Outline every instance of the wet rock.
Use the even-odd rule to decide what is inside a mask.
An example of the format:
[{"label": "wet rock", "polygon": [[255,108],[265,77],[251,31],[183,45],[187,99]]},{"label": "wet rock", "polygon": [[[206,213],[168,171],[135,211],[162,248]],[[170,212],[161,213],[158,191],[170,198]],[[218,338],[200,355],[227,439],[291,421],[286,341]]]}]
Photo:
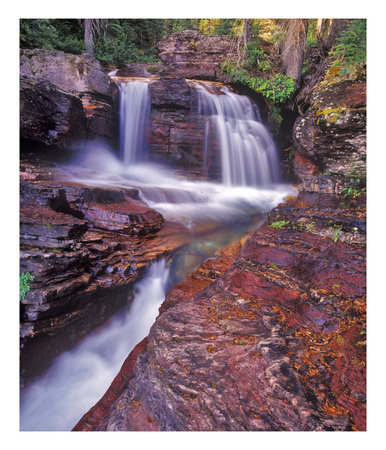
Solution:
[{"label": "wet rock", "polygon": [[[76,426],[75,430],[159,430],[170,431],[261,430],[315,430],[366,430],[365,374],[366,292],[366,258],[364,245],[351,244],[323,233],[327,227],[340,217],[345,217],[346,223],[364,220],[365,211],[314,208],[298,197],[278,206],[270,213],[264,226],[251,234],[242,247],[230,248],[216,258],[207,261],[169,292],[160,310],[160,314],[150,331],[147,345],[136,358],[134,374],[109,406],[103,401],[104,417],[89,412]],[[286,222],[281,228],[270,226],[280,220]],[[104,398],[112,392],[112,386]],[[98,402],[96,410],[103,405]]]},{"label": "wet rock", "polygon": [[80,339],[132,300],[132,287],[144,274],[151,262],[165,256],[186,242],[187,236],[170,227],[165,226],[163,216],[139,201],[137,189],[116,189],[93,187],[67,181],[52,181],[66,176],[57,169],[45,168],[40,172],[38,166],[33,167],[27,162],[21,162],[22,173],[31,174],[29,178],[23,177],[20,186],[20,271],[35,276],[25,297],[20,304],[21,326],[21,359],[22,381],[42,371],[56,355],[74,345]]}]

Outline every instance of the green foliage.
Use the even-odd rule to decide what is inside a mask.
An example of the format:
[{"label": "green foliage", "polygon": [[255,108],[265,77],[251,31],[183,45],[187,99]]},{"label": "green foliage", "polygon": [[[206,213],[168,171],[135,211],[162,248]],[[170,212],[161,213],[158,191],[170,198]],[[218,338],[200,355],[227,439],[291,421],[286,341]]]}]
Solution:
[{"label": "green foliage", "polygon": [[31,273],[27,272],[28,273],[21,273],[19,280],[19,284],[20,300],[24,300],[27,293],[30,289],[30,282],[34,280],[35,278]]},{"label": "green foliage", "polygon": [[198,30],[198,29],[200,25],[200,19],[164,19],[165,33],[170,34],[176,32],[181,32],[185,30]]},{"label": "green foliage", "polygon": [[[94,55],[105,66],[113,65],[120,66],[132,62],[140,62],[144,63],[159,62],[156,44],[166,32],[165,21],[160,19],[110,19],[99,37],[95,37],[94,44]],[[74,54],[82,54],[85,50],[83,31],[83,21],[74,19],[20,19],[20,48],[38,48],[63,51]]]},{"label": "green foliage", "polygon": [[315,222],[311,222],[311,223],[306,225],[306,229],[307,231],[311,231],[315,225]]},{"label": "green foliage", "polygon": [[80,54],[84,52],[85,48],[82,36],[82,30],[78,20],[70,19],[20,19],[20,48],[40,48],[48,50],[57,50],[75,54]]},{"label": "green foliage", "polygon": [[337,39],[337,44],[334,51],[330,54],[336,60],[333,65],[339,65],[343,63],[343,67],[341,71],[347,71],[350,66],[356,66],[361,63],[366,61],[366,19],[358,19],[352,21],[347,29],[341,32],[340,36]]},{"label": "green foliage", "polygon": [[286,102],[290,97],[294,91],[294,82],[292,77],[279,73],[275,73],[267,56],[256,41],[248,44],[246,50],[244,61],[240,68],[235,61],[226,61],[222,66],[223,72],[231,76],[234,82],[239,82],[261,94],[274,105],[280,105]]},{"label": "green foliage", "polygon": [[341,231],[342,227],[335,227],[335,229],[334,229],[330,227],[329,230],[332,233],[333,237],[333,242],[337,242],[339,238],[339,232]]},{"label": "green foliage", "polygon": [[95,47],[94,56],[105,66],[110,66],[121,67],[125,64],[130,63],[153,63],[160,62],[154,45],[161,39],[165,31],[163,21],[156,19],[121,19],[119,20],[110,20],[108,24],[106,34],[95,41]]},{"label": "green foliage", "polygon": [[282,221],[277,221],[270,224],[269,226],[275,229],[280,229],[284,227],[285,225],[289,224],[289,221],[281,220]]},{"label": "green foliage", "polygon": [[362,194],[366,192],[366,187],[361,187],[363,183],[362,177],[359,171],[353,172],[355,171],[351,170],[350,179],[350,184],[348,187],[344,187],[341,192],[346,200],[350,201],[355,199]]},{"label": "green foliage", "polygon": [[[236,68],[232,63],[225,63],[222,67],[223,72],[231,76],[234,82],[239,82],[261,94],[274,104],[280,105],[290,98],[291,94],[294,92],[294,82],[292,77],[279,73],[276,74],[267,78],[257,77],[251,76],[245,68],[241,69]],[[260,64],[264,71],[270,68],[266,65],[269,63],[263,61]]]},{"label": "green foliage", "polygon": [[58,34],[50,19],[20,19],[20,48],[39,48],[51,50],[54,50],[53,42],[57,40]]}]

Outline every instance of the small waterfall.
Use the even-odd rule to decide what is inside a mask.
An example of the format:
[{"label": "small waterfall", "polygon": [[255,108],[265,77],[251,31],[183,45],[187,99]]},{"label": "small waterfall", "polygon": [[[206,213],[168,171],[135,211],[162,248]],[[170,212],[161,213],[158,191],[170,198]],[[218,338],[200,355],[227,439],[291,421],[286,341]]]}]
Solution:
[{"label": "small waterfall", "polygon": [[150,96],[148,86],[148,82],[144,81],[132,81],[119,84],[120,88],[120,154],[123,162],[126,167],[140,160],[145,150],[145,132],[150,110]]},{"label": "small waterfall", "polygon": [[272,138],[262,123],[259,122],[259,113],[257,107],[245,96],[238,95],[230,91],[227,87],[223,86],[219,93],[209,92],[204,83],[194,83],[198,93],[200,113],[207,118],[205,122],[204,155],[207,159],[210,151],[217,148],[221,155],[222,183],[229,186],[268,186],[281,181],[277,150]]}]

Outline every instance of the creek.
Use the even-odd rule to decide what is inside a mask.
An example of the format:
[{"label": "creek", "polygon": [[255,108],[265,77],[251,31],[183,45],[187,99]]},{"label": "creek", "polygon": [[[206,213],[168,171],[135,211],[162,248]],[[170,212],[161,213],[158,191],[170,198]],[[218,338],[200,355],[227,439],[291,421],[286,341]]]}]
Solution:
[{"label": "creek", "polygon": [[124,308],[99,329],[95,330],[75,347],[56,358],[48,370],[21,390],[20,430],[61,431],[71,430],[77,422],[103,395],[118,372],[127,355],[148,333],[158,314],[158,310],[171,286],[182,280],[203,261],[213,256],[217,250],[251,232],[263,222],[266,214],[286,197],[295,194],[294,189],[281,181],[277,153],[273,140],[259,119],[258,111],[249,99],[235,94],[225,87],[218,94],[208,90],[205,83],[194,83],[199,93],[200,112],[205,118],[205,135],[203,152],[207,156],[216,146],[221,155],[222,167],[222,182],[196,181],[178,177],[165,167],[159,167],[146,161],[147,148],[144,143],[145,123],[149,114],[150,100],[147,81],[127,81],[121,84],[120,135],[120,147],[119,154],[99,143],[90,142],[72,164],[63,168],[72,179],[89,185],[127,188],[137,187],[142,201],[161,213],[167,222],[178,222],[190,236],[189,243],[167,260],[153,262],[146,276],[134,287],[134,300],[128,309]]}]

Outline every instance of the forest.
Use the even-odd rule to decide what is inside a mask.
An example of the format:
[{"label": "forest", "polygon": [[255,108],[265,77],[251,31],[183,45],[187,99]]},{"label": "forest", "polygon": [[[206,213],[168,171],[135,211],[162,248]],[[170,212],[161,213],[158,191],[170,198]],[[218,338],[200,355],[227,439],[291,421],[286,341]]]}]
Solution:
[{"label": "forest", "polygon": [[[62,51],[74,54],[90,53],[107,69],[121,67],[129,63],[159,63],[157,44],[163,36],[186,30],[196,30],[200,33],[208,35],[228,35],[232,42],[235,58],[223,62],[222,71],[229,74],[235,82],[239,82],[262,94],[273,104],[282,104],[289,99],[298,86],[301,77],[316,60],[328,59],[343,72],[366,61],[366,19],[360,19],[343,21],[334,19],[163,19],[20,19],[20,47],[28,49],[37,48]],[[331,47],[331,41],[338,44]]]}]

